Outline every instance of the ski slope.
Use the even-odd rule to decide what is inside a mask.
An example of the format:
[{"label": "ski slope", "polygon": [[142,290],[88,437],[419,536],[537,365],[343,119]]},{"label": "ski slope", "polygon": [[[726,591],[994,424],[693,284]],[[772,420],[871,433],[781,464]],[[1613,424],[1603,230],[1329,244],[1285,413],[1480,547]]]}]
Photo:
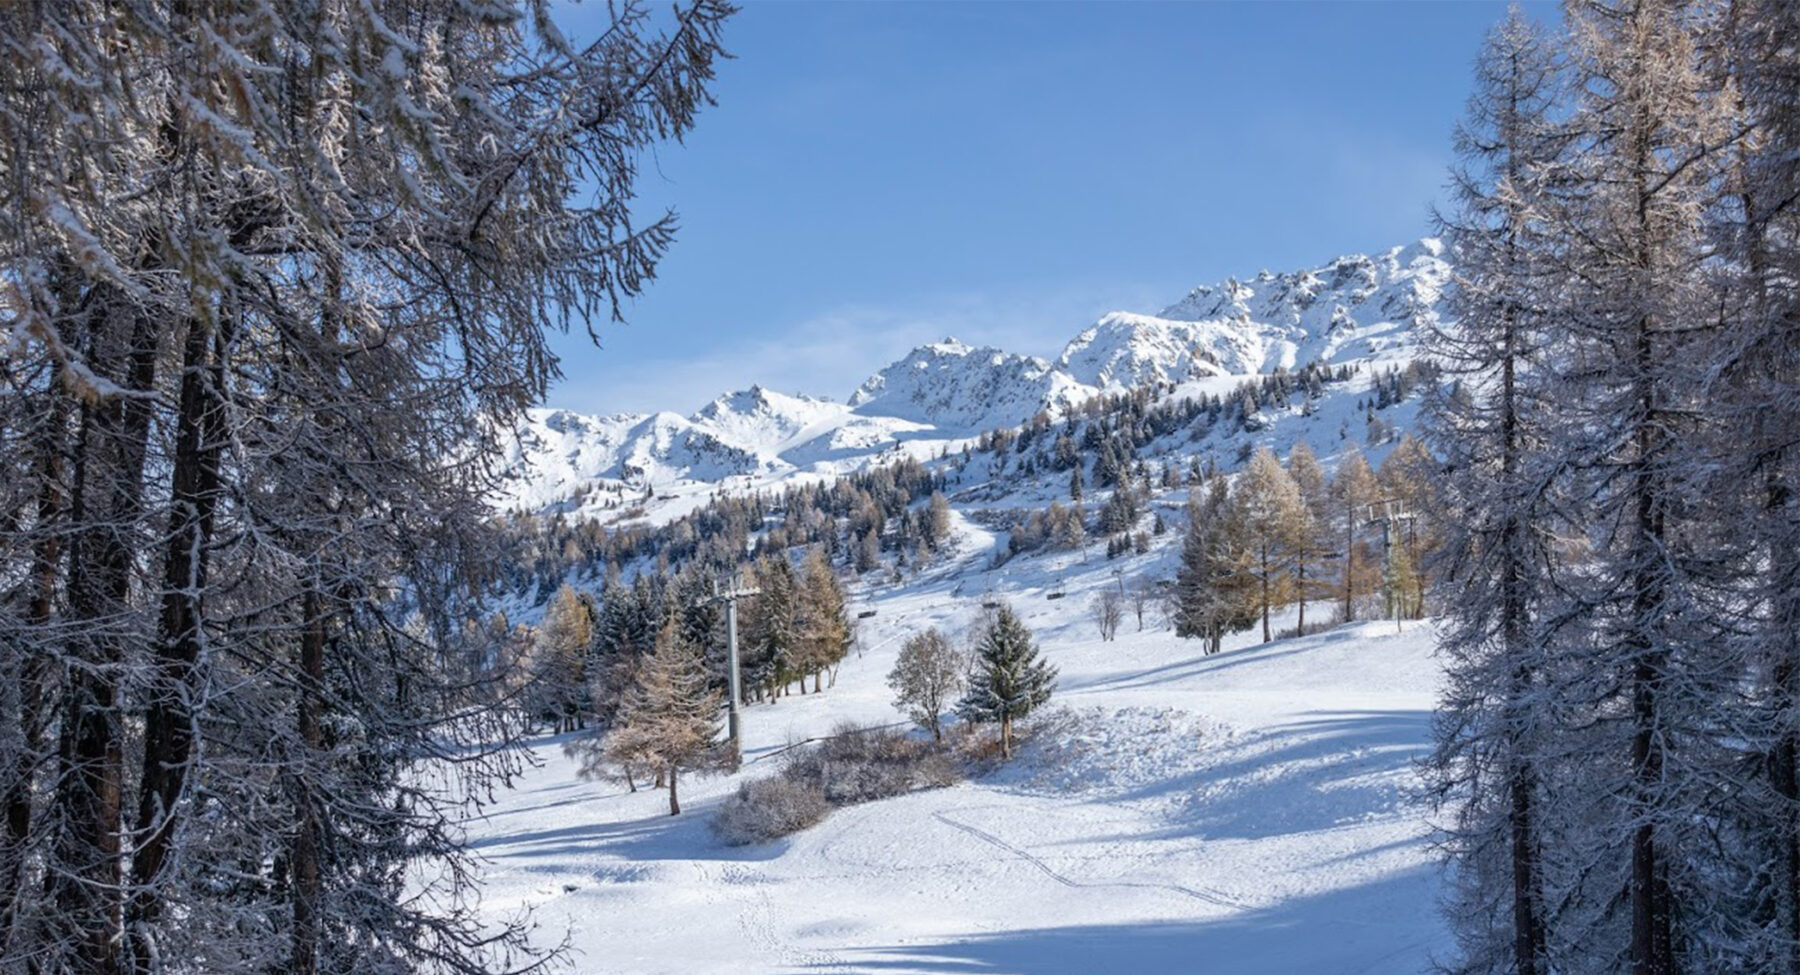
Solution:
[{"label": "ski slope", "polygon": [[[986,577],[964,573],[989,541],[963,522],[963,549],[904,587],[862,592],[860,606],[877,608],[830,690],[746,709],[746,769],[731,778],[683,781],[683,816],[668,817],[665,794],[581,781],[553,738],[535,748],[542,762],[471,831],[487,862],[484,909],[494,916],[533,907],[544,945],[568,939],[573,971],[584,973],[994,973],[1217,972],[1235,975],[1349,975],[1420,972],[1450,944],[1435,914],[1436,873],[1414,764],[1426,748],[1437,683],[1429,623],[1368,622],[1261,646],[1246,632],[1210,658],[1151,618],[1141,633],[1129,614],[1116,642],[1100,643],[1087,611],[1094,591],[1117,580],[1105,559],[1030,560],[996,587],[1026,618],[1062,675],[1055,707],[1012,765],[974,782],[838,811],[813,829],[766,846],[726,848],[708,830],[711,812],[741,777],[771,774],[773,752],[843,721],[897,722],[884,681],[903,636],[934,624],[957,636],[977,614]],[[1068,598],[1042,598],[1060,584]]]}]

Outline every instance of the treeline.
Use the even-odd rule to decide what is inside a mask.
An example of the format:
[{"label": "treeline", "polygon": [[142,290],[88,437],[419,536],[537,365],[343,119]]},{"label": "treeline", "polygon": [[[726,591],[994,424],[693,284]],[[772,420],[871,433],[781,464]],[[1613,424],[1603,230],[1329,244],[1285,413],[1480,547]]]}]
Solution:
[{"label": "treeline", "polygon": [[[664,638],[675,640],[702,653],[708,689],[722,693],[728,688],[726,608],[719,594],[720,577],[695,564],[672,573],[642,572],[627,584],[616,575],[590,593],[565,584],[547,606],[540,625],[514,631],[523,644],[525,689],[519,698],[528,716],[556,731],[611,728],[644,663]],[[756,593],[737,601],[743,703],[777,700],[791,693],[820,693],[851,645],[854,633],[842,586],[823,548],[813,547],[797,570],[786,553],[768,554],[754,561],[737,581]]]},{"label": "treeline", "polygon": [[773,494],[722,495],[660,527],[628,522],[621,524],[556,512],[548,515],[518,514],[501,519],[508,545],[501,563],[507,590],[540,605],[568,578],[607,579],[637,562],[662,575],[693,564],[715,575],[732,572],[745,561],[802,547],[820,547],[828,559],[867,573],[880,565],[884,553],[914,565],[932,556],[949,536],[949,506],[942,493],[946,478],[912,457],[819,484],[796,485]]},{"label": "treeline", "polygon": [[1452,298],[1460,328],[1438,337],[1433,352],[1457,381],[1432,402],[1429,431],[1447,463],[1443,651],[1449,670],[1433,764],[1454,863],[1446,905],[1460,946],[1450,971],[1540,975],[1800,972],[1800,493],[1800,19],[1800,5],[1780,0],[1704,4],[1578,0],[1553,33],[1517,13],[1490,33],[1458,143],[1457,200],[1445,229],[1460,272]]},{"label": "treeline", "polygon": [[[909,457],[821,484],[734,496],[721,493],[690,513],[658,527],[617,518],[519,513],[504,519],[508,556],[500,561],[506,587],[519,598],[543,605],[567,578],[604,579],[620,567],[640,562],[663,574],[692,563],[723,574],[747,559],[804,546],[818,546],[836,563],[865,574],[890,563],[902,569],[929,562],[948,536],[950,513],[945,494],[962,491],[973,466],[985,459],[989,478],[1019,480],[1068,473],[1071,502],[1081,502],[1085,490],[1114,490],[1093,525],[1078,506],[1057,504],[1014,520],[1006,556],[1051,547],[1080,547],[1094,531],[1111,536],[1128,530],[1153,487],[1171,489],[1204,476],[1213,463],[1192,454],[1185,467],[1162,461],[1153,471],[1142,451],[1156,440],[1180,433],[1194,443],[1217,431],[1244,433],[1262,429],[1267,411],[1298,408],[1307,414],[1329,386],[1354,379],[1357,367],[1315,365],[1248,379],[1226,395],[1172,398],[1173,383],[1153,384],[1088,400],[1058,421],[1042,410],[1019,427],[988,430],[957,455],[942,455],[934,466]],[[1406,400],[1436,376],[1433,364],[1420,361],[1385,369],[1370,379],[1370,393],[1356,404],[1365,417],[1367,444],[1385,444],[1397,435],[1378,413]],[[1248,444],[1237,463],[1248,462]],[[1125,544],[1143,547],[1135,536]]]},{"label": "treeline", "polygon": [[1180,567],[1169,596],[1177,635],[1204,639],[1215,653],[1224,635],[1260,624],[1264,641],[1273,640],[1272,609],[1298,603],[1297,631],[1304,633],[1309,602],[1328,602],[1334,609],[1334,623],[1355,620],[1360,599],[1379,593],[1384,616],[1413,619],[1424,616],[1428,565],[1440,542],[1436,483],[1441,465],[1419,441],[1407,437],[1393,448],[1377,473],[1353,447],[1328,478],[1311,449],[1301,442],[1290,453],[1286,467],[1267,447],[1255,451],[1244,471],[1231,478],[1215,475],[1193,486],[1187,506]]}]

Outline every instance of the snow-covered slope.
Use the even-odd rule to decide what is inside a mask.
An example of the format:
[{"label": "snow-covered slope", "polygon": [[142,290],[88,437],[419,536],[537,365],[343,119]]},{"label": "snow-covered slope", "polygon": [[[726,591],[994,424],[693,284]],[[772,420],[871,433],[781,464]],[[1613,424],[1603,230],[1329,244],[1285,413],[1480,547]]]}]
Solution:
[{"label": "snow-covered slope", "polygon": [[[1260,646],[1244,633],[1212,657],[1156,620],[1102,644],[1088,615],[1091,600],[1121,563],[1070,555],[1014,562],[999,579],[977,568],[993,537],[958,516],[955,550],[942,567],[903,586],[859,589],[857,609],[876,609],[830,690],[745,709],[747,767],[733,777],[683,782],[683,816],[667,817],[666,793],[581,781],[553,738],[536,747],[542,762],[470,831],[487,864],[483,906],[497,918],[518,907],[534,907],[545,945],[570,935],[576,973],[872,972],[1025,975],[1213,971],[1242,975],[1420,973],[1450,945],[1433,909],[1437,879],[1415,763],[1427,747],[1436,680],[1429,624],[1364,623]],[[790,839],[753,847],[725,847],[706,827],[713,809],[746,778],[772,774],[782,745],[826,733],[839,721],[898,722],[884,679],[905,636],[935,625],[959,640],[990,582],[1024,617],[1061,673],[1057,704],[1013,765],[974,782],[846,809]],[[1124,559],[1131,575],[1157,570],[1161,553]],[[1068,597],[1044,599],[1052,580]]]},{"label": "snow-covered slope", "polygon": [[1184,321],[1117,311],[1106,316],[1070,342],[1059,359],[1059,367],[1077,381],[1093,387],[1130,388],[1147,382],[1178,381],[1205,376],[1244,375],[1260,373],[1269,355],[1269,343],[1259,329],[1234,320]]},{"label": "snow-covered slope", "polygon": [[600,499],[627,497],[644,503],[652,520],[676,516],[716,490],[774,487],[798,478],[835,476],[908,454],[923,459],[961,446],[986,429],[1020,424],[1042,409],[1056,416],[1094,396],[1154,382],[1177,383],[1184,393],[1226,391],[1244,378],[1316,362],[1381,368],[1412,359],[1422,329],[1441,326],[1441,301],[1451,272],[1439,241],[1428,239],[1371,256],[1350,255],[1309,270],[1256,275],[1196,289],[1155,316],[1114,311],[1072,339],[1056,362],[948,339],[922,346],[868,379],[844,402],[755,388],[722,396],[690,417],[667,413],[589,417],[555,409],[533,412],[508,458],[516,479],[499,502],[507,508],[594,508]]},{"label": "snow-covered slope", "polygon": [[1320,268],[1279,274],[1263,271],[1247,282],[1234,279],[1220,285],[1198,288],[1161,313],[1161,318],[1203,323],[1236,323],[1242,331],[1260,338],[1265,352],[1257,372],[1269,372],[1278,367],[1292,368],[1313,361],[1332,363],[1391,359],[1412,353],[1419,328],[1440,324],[1439,306],[1452,273],[1440,241],[1429,238],[1376,255],[1344,255]]},{"label": "snow-covered slope", "polygon": [[1440,242],[1431,239],[1373,256],[1344,256],[1321,268],[1283,274],[1264,271],[1248,281],[1230,280],[1220,285],[1198,288],[1156,316],[1113,313],[1076,337],[1061,355],[1058,366],[1080,384],[1115,388],[1209,376],[1260,374],[1313,362],[1388,361],[1411,354],[1419,328],[1439,325],[1438,307],[1450,274]]}]

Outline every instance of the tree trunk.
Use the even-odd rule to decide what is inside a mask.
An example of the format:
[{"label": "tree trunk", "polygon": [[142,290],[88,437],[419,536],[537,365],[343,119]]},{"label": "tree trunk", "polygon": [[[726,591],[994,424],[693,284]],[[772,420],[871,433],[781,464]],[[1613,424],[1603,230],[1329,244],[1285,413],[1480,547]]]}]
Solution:
[{"label": "tree trunk", "polygon": [[297,721],[302,753],[297,772],[297,822],[291,856],[293,925],[290,972],[294,975],[315,975],[319,967],[318,951],[320,942],[319,917],[323,882],[319,848],[322,829],[310,783],[316,772],[311,766],[323,748],[323,734],[320,718],[320,694],[324,680],[325,624],[323,601],[315,585],[302,596],[302,626],[299,667],[301,682],[297,699]]},{"label": "tree trunk", "polygon": [[1296,579],[1298,602],[1297,636],[1305,636],[1305,616],[1306,604],[1305,571],[1304,563],[1298,563],[1296,567]]},{"label": "tree trunk", "polygon": [[671,816],[679,815],[680,811],[677,782],[677,768],[675,762],[669,762],[667,768],[670,812]]},{"label": "tree trunk", "polygon": [[[120,713],[119,674],[131,636],[121,631],[142,518],[142,477],[150,418],[148,398],[115,396],[84,406],[75,477],[68,576],[70,615],[84,633],[70,655],[75,660],[64,695],[57,792],[54,798],[60,820],[53,857],[59,868],[48,878],[62,923],[74,927],[65,935],[74,952],[74,965],[86,975],[120,975],[123,926],[121,839],[124,716]],[[117,312],[103,307],[95,313],[99,319],[92,357],[101,375],[118,374],[102,364],[117,355],[126,390],[148,391],[154,382],[157,333],[146,315],[132,313],[128,340],[120,342],[109,327],[118,325]]]},{"label": "tree trunk", "polygon": [[[0,851],[0,942],[0,957],[9,957],[17,907],[21,896],[34,812],[34,778],[48,724],[44,698],[48,674],[47,659],[42,648],[26,651],[19,669],[19,750],[4,799],[5,846]],[[51,621],[59,573],[61,547],[58,533],[61,529],[65,494],[63,456],[67,410],[61,390],[62,369],[53,366],[49,377],[45,426],[37,446],[38,495],[35,518],[40,535],[33,552],[30,600],[26,608],[25,624],[40,629]]]},{"label": "tree trunk", "polygon": [[1263,642],[1266,643],[1272,640],[1270,620],[1270,576],[1268,547],[1266,542],[1261,545],[1261,556],[1260,560],[1261,568],[1261,598]]},{"label": "tree trunk", "polygon": [[1509,816],[1513,889],[1513,910],[1515,965],[1517,975],[1539,975],[1545,948],[1544,934],[1538,908],[1536,856],[1533,809],[1534,781],[1527,763],[1516,760],[1509,782],[1511,805]]},{"label": "tree trunk", "polygon": [[[141,839],[132,859],[133,893],[127,910],[134,941],[133,960],[136,971],[148,975],[156,954],[151,927],[162,915],[159,885],[177,827],[177,812],[192,755],[196,666],[203,639],[203,593],[206,587],[223,437],[223,375],[220,356],[209,361],[210,330],[198,319],[190,321],[185,341],[172,478],[170,525],[165,553],[155,692],[148,704],[136,830]],[[221,332],[221,345],[230,340]]]}]

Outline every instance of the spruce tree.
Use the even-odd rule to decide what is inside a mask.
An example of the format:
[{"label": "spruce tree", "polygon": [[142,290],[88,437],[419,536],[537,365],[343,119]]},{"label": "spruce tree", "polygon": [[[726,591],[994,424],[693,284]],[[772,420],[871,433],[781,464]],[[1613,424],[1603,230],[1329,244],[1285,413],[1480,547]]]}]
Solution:
[{"label": "spruce tree", "polygon": [[968,691],[957,706],[958,715],[973,723],[1000,723],[1003,758],[1012,756],[1013,722],[1027,715],[1047,702],[1055,687],[1057,669],[1040,658],[1040,653],[1030,631],[1011,608],[1000,606],[978,643]]}]

